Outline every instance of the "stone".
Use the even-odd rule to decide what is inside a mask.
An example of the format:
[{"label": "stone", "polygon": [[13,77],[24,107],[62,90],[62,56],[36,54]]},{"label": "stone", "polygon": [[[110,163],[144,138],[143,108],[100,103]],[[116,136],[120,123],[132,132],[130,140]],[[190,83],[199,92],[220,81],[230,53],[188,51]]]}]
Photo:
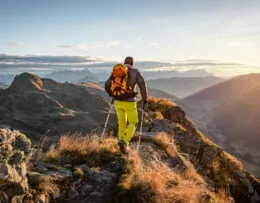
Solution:
[{"label": "stone", "polygon": [[90,192],[94,187],[95,186],[87,184],[83,186],[83,192],[86,193]]},{"label": "stone", "polygon": [[242,178],[246,178],[246,173],[244,171],[238,170],[240,171],[237,171],[238,176]]},{"label": "stone", "polygon": [[23,134],[16,130],[12,131],[9,129],[0,129],[0,153],[1,151],[0,160],[0,191],[3,190],[5,191],[5,195],[8,199],[12,198],[17,199],[14,201],[20,201],[22,195],[24,195],[29,189],[27,176],[27,164],[32,154],[32,149],[30,140]]},{"label": "stone", "polygon": [[62,166],[59,170],[59,172],[66,174],[71,175],[72,173],[70,170],[63,167]]},{"label": "stone", "polygon": [[68,194],[69,199],[76,199],[79,195],[78,191],[74,189],[73,189],[69,191]]},{"label": "stone", "polygon": [[37,164],[35,168],[36,168],[36,170],[42,173],[47,172],[48,171],[48,167],[47,169],[43,164]]},{"label": "stone", "polygon": [[103,196],[103,194],[101,192],[95,191],[91,193],[90,196],[97,197],[98,198],[102,198]]}]

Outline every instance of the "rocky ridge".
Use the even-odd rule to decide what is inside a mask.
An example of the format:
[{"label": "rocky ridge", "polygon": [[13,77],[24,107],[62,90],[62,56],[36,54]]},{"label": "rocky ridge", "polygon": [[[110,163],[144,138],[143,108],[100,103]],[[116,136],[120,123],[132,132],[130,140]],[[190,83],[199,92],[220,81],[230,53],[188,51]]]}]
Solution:
[{"label": "rocky ridge", "polygon": [[[42,155],[39,149],[36,154],[28,139],[21,133],[4,129],[0,131],[1,141],[0,139],[1,152],[6,151],[5,156],[1,155],[0,165],[1,201],[25,202],[30,200],[36,202],[138,202],[147,202],[151,201],[160,202],[256,202],[260,200],[260,182],[243,168],[240,162],[209,140],[195,128],[191,121],[187,119],[183,110],[175,104],[168,100],[150,98],[148,102],[149,106],[145,114],[144,131],[139,152],[135,150],[138,137],[134,137],[131,146],[132,150],[128,156],[123,156],[119,151],[116,140],[113,136],[116,132],[116,127],[110,130],[110,135],[99,145],[97,136],[92,135],[86,138],[65,137],[54,147]],[[15,180],[9,171],[17,171]],[[10,190],[18,184],[21,190]],[[77,139],[81,141],[73,145]],[[64,141],[69,140],[69,145]],[[83,148],[85,144],[88,149]],[[83,147],[80,143],[84,143]]]}]

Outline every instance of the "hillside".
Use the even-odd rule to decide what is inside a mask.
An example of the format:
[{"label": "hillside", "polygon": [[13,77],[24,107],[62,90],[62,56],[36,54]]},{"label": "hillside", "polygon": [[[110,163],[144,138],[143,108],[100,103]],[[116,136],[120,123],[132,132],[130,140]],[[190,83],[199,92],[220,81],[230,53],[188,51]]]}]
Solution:
[{"label": "hillside", "polygon": [[[18,129],[25,133],[34,140],[38,140],[41,135],[48,131],[50,135],[58,135],[62,133],[70,131],[73,132],[79,131],[88,132],[96,128],[100,128],[105,121],[107,111],[109,107],[109,103],[98,95],[80,85],[65,83],[61,83],[48,79],[42,79],[35,75],[28,73],[23,73],[23,74],[16,76],[10,87],[0,92],[0,125],[10,126],[12,128]],[[116,118],[112,116],[111,119]]]},{"label": "hillside", "polygon": [[166,78],[150,80],[148,82],[148,87],[155,89],[161,90],[168,93],[176,96],[179,98],[187,97],[187,96],[199,91],[208,87],[224,81],[224,79],[215,77],[174,77],[172,78]]},{"label": "hillside", "polygon": [[259,95],[260,89],[260,74],[250,74],[248,75],[240,76],[208,88],[184,99],[184,102],[192,106],[193,110],[192,115],[197,119],[205,123],[204,130],[208,131],[216,141],[219,144],[229,151],[243,159],[256,164],[260,166],[260,147],[259,149],[260,138],[259,134],[260,130],[259,122],[260,118],[260,99]]},{"label": "hillside", "polygon": [[[256,202],[260,200],[260,182],[244,169],[240,162],[209,140],[200,132],[193,125],[186,117],[183,110],[168,100],[149,98],[149,108],[145,114],[144,131],[139,152],[136,148],[137,137],[133,138],[131,145],[132,150],[125,156],[120,153],[115,137],[116,127],[110,130],[110,136],[105,137],[101,144],[97,135],[80,136],[82,135],[62,136],[59,141],[52,146],[49,151],[43,153],[39,150],[35,151],[26,136],[17,131],[12,131],[4,129],[0,130],[0,151],[6,146],[1,143],[7,143],[6,152],[0,159],[1,166],[0,170],[1,174],[0,179],[1,183],[0,188],[5,193],[0,193],[1,200],[6,201],[33,202],[39,200],[44,203],[51,202],[143,202],[153,202],[157,203],[166,202],[200,202],[204,203],[213,202],[219,203],[238,202]],[[11,170],[3,170],[7,167]],[[12,172],[16,174],[14,179]]]},{"label": "hillside", "polygon": [[8,86],[2,83],[0,83],[0,89],[4,89],[8,87]]}]

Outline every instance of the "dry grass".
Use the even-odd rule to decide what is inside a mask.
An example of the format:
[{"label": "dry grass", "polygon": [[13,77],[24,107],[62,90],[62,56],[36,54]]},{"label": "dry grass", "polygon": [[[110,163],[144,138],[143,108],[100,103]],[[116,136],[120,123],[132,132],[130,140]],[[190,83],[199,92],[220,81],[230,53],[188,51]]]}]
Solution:
[{"label": "dry grass", "polygon": [[61,160],[63,160],[69,163],[76,164],[82,163],[86,163],[90,166],[95,166],[99,165],[103,161],[111,161],[111,159],[113,159],[117,157],[117,152],[119,152],[119,150],[116,139],[111,137],[109,138],[104,138],[102,143],[99,142],[99,137],[95,135],[89,135],[85,136],[74,134],[76,135],[67,136],[63,136],[60,138],[60,142],[59,149],[61,156]]},{"label": "dry grass", "polygon": [[142,203],[149,202],[163,203],[170,202],[201,202],[206,191],[205,182],[199,176],[196,172],[184,174],[183,176],[178,172],[171,169],[165,165],[161,163],[157,162],[153,162],[150,166],[144,166],[142,163],[138,153],[134,153],[129,155],[126,165],[127,171],[123,174],[119,183],[120,191],[118,195],[119,202],[138,202]]},{"label": "dry grass", "polygon": [[227,195],[225,191],[224,190],[220,190],[220,191],[217,192],[219,193],[213,193],[212,195],[215,200],[215,202],[220,203],[233,203],[235,202],[233,198],[231,196]]},{"label": "dry grass", "polygon": [[182,124],[177,123],[176,125],[179,129],[183,131],[187,131],[188,130],[181,125]]},{"label": "dry grass", "polygon": [[121,176],[120,180],[119,180],[117,189],[120,190],[128,190],[131,186],[132,179],[137,170],[139,172],[142,167],[142,162],[138,152],[134,150],[131,150],[129,156],[127,157],[125,166],[123,170],[123,174]]},{"label": "dry grass", "polygon": [[74,177],[75,175],[76,179],[81,180],[84,178],[84,172],[81,168],[77,167],[74,169]]},{"label": "dry grass", "polygon": [[55,145],[51,145],[51,146],[47,152],[40,158],[44,161],[46,161],[52,163],[58,163],[59,161],[60,155],[58,150],[56,148],[55,150]]},{"label": "dry grass", "polygon": [[176,103],[175,103],[169,99],[164,99],[152,97],[148,97],[148,103],[154,103],[159,104],[163,106],[177,106]]},{"label": "dry grass", "polygon": [[241,170],[242,170],[243,166],[241,162],[233,156],[226,152],[224,152],[225,157],[227,160],[227,164],[228,162],[230,166],[235,167]]},{"label": "dry grass", "polygon": [[42,159],[45,161],[53,163],[57,163],[66,164],[64,163],[73,164],[78,164],[85,163],[91,166],[97,166],[103,162],[114,160],[116,158],[120,155],[118,145],[116,139],[111,137],[104,138],[102,143],[100,143],[100,138],[96,135],[88,135],[84,136],[80,134],[75,134],[71,135],[65,135],[60,138],[59,143],[57,149],[55,149],[55,146],[51,146]]},{"label": "dry grass", "polygon": [[49,177],[50,178],[46,178],[40,182],[39,183],[37,187],[37,189],[45,194],[49,194],[47,195],[54,194],[58,194],[60,193],[60,189],[58,188],[57,184],[55,184],[53,179]]},{"label": "dry grass", "polygon": [[167,134],[163,133],[158,133],[154,139],[154,143],[160,147],[171,157],[172,157],[172,158],[176,156],[176,152],[174,146],[173,139],[170,139]]}]

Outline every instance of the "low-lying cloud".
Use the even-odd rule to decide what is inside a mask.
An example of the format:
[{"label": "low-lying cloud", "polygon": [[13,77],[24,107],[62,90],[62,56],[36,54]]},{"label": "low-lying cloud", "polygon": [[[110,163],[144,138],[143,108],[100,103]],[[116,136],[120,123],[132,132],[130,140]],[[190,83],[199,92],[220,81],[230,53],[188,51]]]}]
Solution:
[{"label": "low-lying cloud", "polygon": [[25,45],[25,44],[18,42],[10,42],[6,45],[8,46],[15,47],[24,47]]},{"label": "low-lying cloud", "polygon": [[[86,68],[92,70],[105,70],[110,71],[113,66],[117,63],[123,62],[123,59],[119,61],[99,57],[83,56],[52,56],[30,55],[14,55],[0,54],[0,70],[7,73],[14,70],[19,70],[23,71],[28,69],[36,71],[39,70],[47,70],[53,71],[57,69],[82,69]],[[206,71],[215,75],[222,76],[236,75],[240,74],[244,74],[252,72],[260,72],[260,67],[241,64],[235,63],[221,62],[210,60],[196,59],[173,62],[151,61],[136,61],[135,66],[143,72],[158,71],[178,71],[201,70]],[[113,43],[107,46],[110,46],[118,43]],[[66,49],[66,44],[62,46]],[[67,48],[71,48],[69,46]]]},{"label": "low-lying cloud", "polygon": [[48,56],[28,55],[12,55],[0,54],[0,64],[14,64],[12,65],[19,64],[62,64],[66,63],[68,64],[79,63],[98,62],[97,59],[94,58],[89,56],[84,57],[80,56]]}]

